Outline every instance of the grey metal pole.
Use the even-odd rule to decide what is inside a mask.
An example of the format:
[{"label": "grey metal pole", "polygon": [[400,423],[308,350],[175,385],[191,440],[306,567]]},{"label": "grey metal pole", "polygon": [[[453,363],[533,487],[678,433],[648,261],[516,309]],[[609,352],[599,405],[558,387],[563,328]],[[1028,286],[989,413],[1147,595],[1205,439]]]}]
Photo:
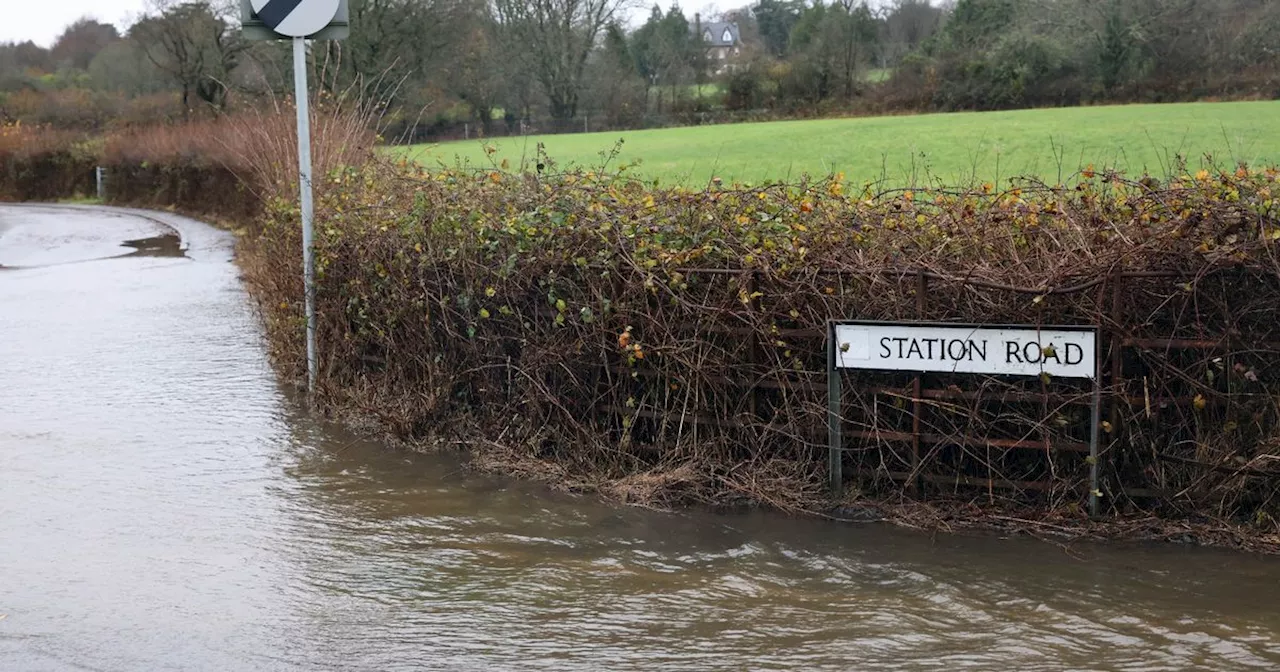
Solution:
[{"label": "grey metal pole", "polygon": [[298,149],[300,188],[300,201],[303,253],[303,267],[306,323],[306,348],[308,392],[315,393],[317,367],[315,329],[313,237],[313,212],[310,128],[306,60],[305,38],[296,36],[293,41],[294,76],[295,84],[295,102],[297,114]]},{"label": "grey metal pole", "polygon": [[843,489],[843,473],[842,466],[843,442],[841,429],[841,396],[840,372],[837,366],[837,357],[836,328],[833,322],[827,324],[828,424],[828,452],[829,486],[831,496],[837,500],[841,498]]},{"label": "grey metal pole", "polygon": [[[1090,461],[1090,483],[1089,504],[1090,516],[1096,518],[1099,514],[1099,458],[1101,389],[1100,366],[1096,353],[1096,344],[1095,346],[1095,367],[1091,405],[1091,430],[1089,463]],[[1095,335],[1095,345],[1097,340]]]}]

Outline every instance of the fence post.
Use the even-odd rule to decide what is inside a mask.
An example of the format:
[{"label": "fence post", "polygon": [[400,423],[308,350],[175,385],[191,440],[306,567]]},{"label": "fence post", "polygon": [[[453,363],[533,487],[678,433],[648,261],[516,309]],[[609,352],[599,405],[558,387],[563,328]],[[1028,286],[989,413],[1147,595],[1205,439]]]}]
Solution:
[{"label": "fence post", "polygon": [[[1111,375],[1110,386],[1109,422],[1111,430],[1106,438],[1108,442],[1108,452],[1118,439],[1121,426],[1120,420],[1121,404],[1125,400],[1126,393],[1123,376],[1124,372],[1123,366],[1124,346],[1121,324],[1123,299],[1127,277],[1121,273],[1112,277],[1110,317],[1111,321],[1109,338]],[[1098,455],[1093,457],[1090,472],[1090,499],[1091,515],[1098,516],[1100,506],[1094,493],[1100,489],[1101,479],[1099,473],[1102,450],[1099,445]],[[1100,395],[1097,401],[1099,416],[1091,418],[1095,426],[1092,432],[1097,432],[1100,424]],[[1098,387],[1101,388],[1101,371],[1098,371]],[[1117,489],[1123,490],[1123,483],[1117,483]],[[1100,320],[1100,332],[1104,321]],[[1103,440],[1099,433],[1099,441]]]},{"label": "fence post", "polygon": [[[1094,376],[1091,404],[1090,459],[1090,472],[1089,513],[1091,518],[1098,518],[1100,509],[1099,456],[1100,427],[1101,421],[1101,362],[1095,349]],[[1097,337],[1095,332],[1095,344]]]},{"label": "fence post", "polygon": [[106,198],[105,183],[105,168],[101,166],[97,166],[95,169],[96,195],[98,200],[105,202]]},{"label": "fence post", "polygon": [[832,498],[836,500],[841,499],[843,482],[842,464],[843,442],[841,429],[841,394],[840,373],[836,366],[837,358],[836,328],[834,322],[829,321],[827,325],[827,333],[828,421],[828,452],[829,486]]}]

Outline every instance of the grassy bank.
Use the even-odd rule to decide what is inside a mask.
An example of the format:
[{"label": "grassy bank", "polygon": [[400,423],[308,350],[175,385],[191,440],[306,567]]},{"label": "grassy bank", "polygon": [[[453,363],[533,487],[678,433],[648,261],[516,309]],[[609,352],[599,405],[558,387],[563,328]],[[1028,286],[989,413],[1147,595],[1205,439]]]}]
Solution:
[{"label": "grassy bank", "polygon": [[429,166],[453,166],[459,159],[481,168],[506,162],[513,167],[535,163],[538,143],[562,166],[597,167],[619,139],[625,141],[614,163],[641,161],[633,173],[669,184],[703,185],[716,176],[728,182],[794,181],[804,174],[820,177],[843,172],[851,182],[882,181],[898,186],[940,183],[950,186],[992,182],[1015,176],[1035,176],[1051,183],[1062,181],[1089,165],[1163,177],[1178,171],[1180,156],[1194,172],[1202,166],[1207,153],[1217,165],[1265,165],[1280,160],[1280,102],[1261,102],[1140,105],[758,123],[606,133],[538,136],[415,146],[393,150]]}]

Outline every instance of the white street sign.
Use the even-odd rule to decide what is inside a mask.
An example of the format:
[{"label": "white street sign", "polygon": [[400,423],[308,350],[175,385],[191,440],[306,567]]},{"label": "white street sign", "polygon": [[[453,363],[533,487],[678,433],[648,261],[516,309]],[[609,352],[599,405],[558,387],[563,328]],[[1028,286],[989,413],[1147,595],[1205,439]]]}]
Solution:
[{"label": "white street sign", "polygon": [[1096,367],[1096,332],[1091,328],[986,327],[908,324],[844,324],[835,324],[835,363],[837,368],[924,372],[969,373],[1035,376],[1046,373],[1053,377],[1094,379]]},{"label": "white street sign", "polygon": [[309,37],[321,31],[333,21],[338,12],[340,0],[249,0],[254,12],[260,21],[275,32],[288,37]]}]

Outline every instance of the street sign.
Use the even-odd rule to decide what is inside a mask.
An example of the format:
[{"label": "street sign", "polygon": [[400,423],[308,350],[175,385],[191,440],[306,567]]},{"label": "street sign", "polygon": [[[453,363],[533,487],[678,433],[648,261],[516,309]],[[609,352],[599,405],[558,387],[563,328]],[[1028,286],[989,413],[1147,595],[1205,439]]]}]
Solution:
[{"label": "street sign", "polygon": [[314,393],[318,368],[317,361],[313,243],[313,197],[309,102],[306,60],[306,39],[340,39],[348,36],[348,0],[240,0],[243,38],[255,40],[292,39],[297,121],[300,209],[302,235],[304,295],[306,324],[307,391]]},{"label": "street sign", "polygon": [[1097,347],[1098,328],[1092,326],[1042,327],[1031,325],[1010,326],[907,322],[830,321],[827,332],[828,423],[828,475],[832,496],[841,497],[843,481],[843,445],[841,409],[841,369],[1025,376],[1041,376],[1088,379],[1092,382],[1089,466],[1090,476],[1089,508],[1091,515],[1098,515],[1100,496],[1098,463],[1101,393]]},{"label": "street sign", "polygon": [[1031,376],[1046,374],[1055,377],[1092,379],[1095,375],[1096,331],[1092,328],[993,327],[940,324],[898,323],[845,323],[835,324],[836,366],[841,368],[901,371]]},{"label": "street sign", "polygon": [[[250,40],[275,40],[296,37],[299,30],[306,30],[301,36],[313,40],[337,40],[349,37],[349,11],[348,0],[240,0],[242,36]],[[318,29],[314,29],[314,23],[327,14],[327,18]]]}]

